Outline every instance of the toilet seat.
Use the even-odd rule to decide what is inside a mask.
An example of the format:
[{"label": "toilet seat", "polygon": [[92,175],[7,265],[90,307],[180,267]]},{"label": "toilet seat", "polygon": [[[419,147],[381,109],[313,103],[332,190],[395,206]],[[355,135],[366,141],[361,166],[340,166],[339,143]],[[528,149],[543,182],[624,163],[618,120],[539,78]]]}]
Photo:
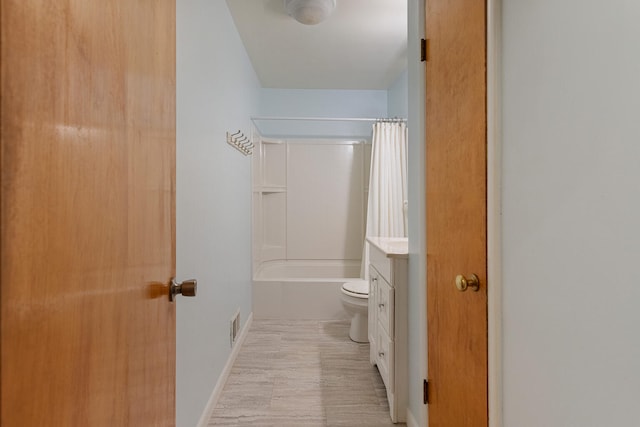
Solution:
[{"label": "toilet seat", "polygon": [[342,285],[341,291],[347,295],[351,296],[356,298],[367,299],[369,294],[369,282],[365,280],[356,280],[358,281],[347,282]]}]

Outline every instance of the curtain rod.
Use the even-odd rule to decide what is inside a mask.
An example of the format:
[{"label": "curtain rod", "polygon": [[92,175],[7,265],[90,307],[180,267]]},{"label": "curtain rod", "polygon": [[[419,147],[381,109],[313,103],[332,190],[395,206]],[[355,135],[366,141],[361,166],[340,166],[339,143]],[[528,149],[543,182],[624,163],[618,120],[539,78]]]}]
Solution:
[{"label": "curtain rod", "polygon": [[393,121],[404,122],[407,120],[403,118],[348,118],[340,117],[342,118],[316,117],[286,117],[264,116],[255,116],[251,117],[252,121],[283,120],[288,120],[311,121],[374,121]]}]

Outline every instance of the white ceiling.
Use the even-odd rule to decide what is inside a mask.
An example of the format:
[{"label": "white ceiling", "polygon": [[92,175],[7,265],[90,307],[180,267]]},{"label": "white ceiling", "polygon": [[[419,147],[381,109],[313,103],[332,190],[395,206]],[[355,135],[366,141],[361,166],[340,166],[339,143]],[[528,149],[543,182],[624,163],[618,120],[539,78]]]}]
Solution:
[{"label": "white ceiling", "polygon": [[263,87],[268,88],[313,89],[387,89],[406,67],[407,47],[407,2],[403,0],[337,0],[337,5],[332,15],[325,21],[317,25],[308,26],[299,23],[285,13],[283,0],[226,0],[245,47]]}]

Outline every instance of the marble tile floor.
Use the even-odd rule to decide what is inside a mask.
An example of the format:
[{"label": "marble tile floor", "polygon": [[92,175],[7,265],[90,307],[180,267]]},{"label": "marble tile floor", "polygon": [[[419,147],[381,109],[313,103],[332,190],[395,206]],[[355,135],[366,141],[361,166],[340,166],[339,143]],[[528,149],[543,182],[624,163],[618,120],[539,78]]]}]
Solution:
[{"label": "marble tile floor", "polygon": [[363,427],[406,426],[406,424],[392,424],[385,389],[377,368],[369,364],[369,345],[354,343],[348,337],[349,321],[254,321],[241,348],[219,400],[208,422],[208,426],[299,427]]}]

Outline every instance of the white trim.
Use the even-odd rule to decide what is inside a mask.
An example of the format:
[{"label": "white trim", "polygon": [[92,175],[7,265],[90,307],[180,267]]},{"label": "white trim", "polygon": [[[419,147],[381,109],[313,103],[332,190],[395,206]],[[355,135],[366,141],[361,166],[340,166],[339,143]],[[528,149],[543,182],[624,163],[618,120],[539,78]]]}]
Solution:
[{"label": "white trim", "polygon": [[253,312],[248,317],[236,341],[231,353],[215,386],[204,410],[197,424],[197,427],[206,427],[213,411],[220,397],[233,365],[243,344],[253,319]]},{"label": "white trim", "polygon": [[406,421],[407,427],[421,427],[415,419],[412,413],[409,408],[407,408]]},{"label": "white trim", "polygon": [[502,427],[502,312],[501,249],[501,93],[501,0],[487,0],[487,255],[488,297],[488,387],[489,427]]}]

